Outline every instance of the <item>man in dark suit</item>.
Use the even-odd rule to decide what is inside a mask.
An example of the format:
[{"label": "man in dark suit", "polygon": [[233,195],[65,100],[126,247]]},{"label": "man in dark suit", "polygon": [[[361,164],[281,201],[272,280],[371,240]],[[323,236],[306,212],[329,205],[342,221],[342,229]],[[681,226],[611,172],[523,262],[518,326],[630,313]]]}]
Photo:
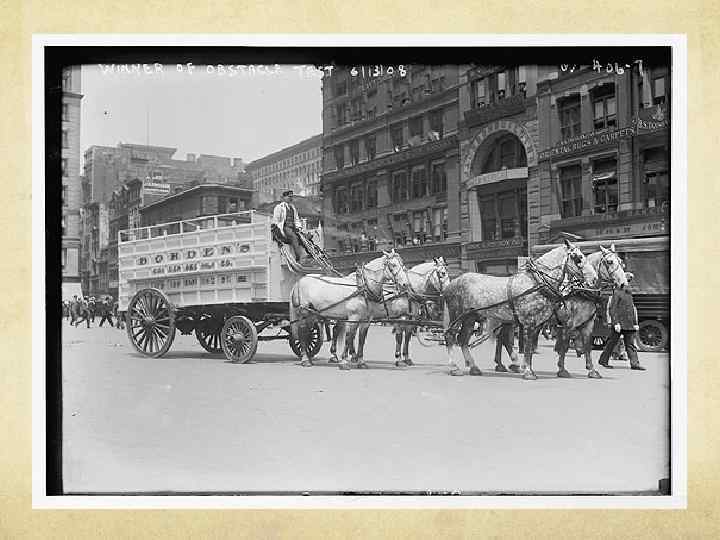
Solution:
[{"label": "man in dark suit", "polygon": [[634,304],[632,295],[627,286],[620,286],[614,290],[608,306],[608,314],[612,330],[601,355],[598,363],[608,369],[613,368],[609,364],[609,359],[618,341],[622,336],[627,354],[632,370],[646,370],[640,365],[635,344],[636,334],[639,328],[638,323],[637,311]]}]

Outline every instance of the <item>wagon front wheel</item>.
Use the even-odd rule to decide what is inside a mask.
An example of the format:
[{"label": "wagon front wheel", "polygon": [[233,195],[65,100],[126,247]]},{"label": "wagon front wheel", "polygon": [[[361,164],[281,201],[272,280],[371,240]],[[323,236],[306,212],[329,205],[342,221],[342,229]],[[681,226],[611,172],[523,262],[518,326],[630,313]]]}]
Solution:
[{"label": "wagon front wheel", "polygon": [[[323,333],[320,324],[315,323],[310,330],[308,349],[308,357],[311,359],[317,355],[321,349],[323,344]],[[302,352],[299,340],[297,340],[293,337],[292,332],[289,332],[289,344],[291,349],[297,357],[302,357]]]},{"label": "wagon front wheel", "polygon": [[126,328],[129,339],[136,350],[146,356],[157,358],[165,354],[172,344],[175,333],[175,307],[160,290],[151,288],[141,290],[133,297],[128,306],[126,314]]},{"label": "wagon front wheel", "polygon": [[258,340],[257,331],[252,321],[245,317],[240,315],[228,318],[221,329],[220,343],[223,351],[228,360],[235,363],[245,363],[252,359],[257,349]]}]

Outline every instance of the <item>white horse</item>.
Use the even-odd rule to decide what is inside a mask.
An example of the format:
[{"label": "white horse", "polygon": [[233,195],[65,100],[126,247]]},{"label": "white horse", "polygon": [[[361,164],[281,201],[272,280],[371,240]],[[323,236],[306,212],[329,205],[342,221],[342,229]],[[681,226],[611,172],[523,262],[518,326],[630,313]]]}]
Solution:
[{"label": "white horse", "polygon": [[[579,280],[590,286],[597,280],[597,272],[577,247],[565,240],[564,244],[550,251],[535,261],[528,261],[524,270],[509,277],[497,277],[474,273],[466,273],[453,280],[444,292],[446,340],[448,356],[452,375],[463,375],[466,362],[470,367],[470,375],[482,375],[469,350],[468,344],[477,322],[484,323],[482,336],[485,340],[483,348],[492,345],[492,352],[486,355],[494,358],[495,346],[489,339],[498,327],[507,323],[521,324],[525,333],[525,354],[524,379],[537,379],[532,367],[532,350],[542,324],[548,320],[562,299],[568,280]],[[464,361],[456,359],[454,355],[456,344],[461,347]]]},{"label": "white horse", "polygon": [[373,316],[372,303],[383,297],[384,284],[393,283],[400,289],[408,286],[407,272],[400,256],[392,249],[361,267],[356,274],[357,279],[311,275],[304,276],[296,283],[291,292],[289,306],[293,337],[298,341],[301,351],[301,366],[311,366],[312,362],[307,353],[310,335],[310,331],[316,323],[325,319],[344,320],[346,328],[345,344],[340,369],[349,369],[348,355],[352,356],[352,361],[362,365],[364,339],[360,339],[357,353],[354,346],[354,338],[359,325],[368,325]]}]

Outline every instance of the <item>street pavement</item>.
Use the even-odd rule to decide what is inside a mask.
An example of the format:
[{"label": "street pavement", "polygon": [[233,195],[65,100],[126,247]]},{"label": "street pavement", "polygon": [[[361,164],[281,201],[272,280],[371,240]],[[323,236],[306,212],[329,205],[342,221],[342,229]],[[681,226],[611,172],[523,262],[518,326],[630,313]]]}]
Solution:
[{"label": "street pavement", "polygon": [[170,352],[158,360],[136,354],[124,332],[109,327],[73,328],[64,321],[62,358],[64,487],[69,492],[183,491],[308,491],[559,492],[630,492],[656,490],[660,479],[669,477],[669,354],[639,353],[646,372],[631,371],[626,361],[612,370],[600,369],[603,379],[587,379],[583,361],[570,354],[566,362],[573,379],[557,379],[552,343],[541,340],[534,363],[538,381],[524,381],[519,374],[493,372],[491,359],[476,358],[484,376],[450,377],[444,347],[423,347],[413,338],[410,349],[416,366],[400,370],[394,366],[394,340],[388,328],[371,328],[365,355],[371,369],[343,371],[327,363],[329,344],[324,345],[313,368],[300,367],[285,341],[260,342],[254,364],[238,365],[203,350],[193,337],[177,335]]}]

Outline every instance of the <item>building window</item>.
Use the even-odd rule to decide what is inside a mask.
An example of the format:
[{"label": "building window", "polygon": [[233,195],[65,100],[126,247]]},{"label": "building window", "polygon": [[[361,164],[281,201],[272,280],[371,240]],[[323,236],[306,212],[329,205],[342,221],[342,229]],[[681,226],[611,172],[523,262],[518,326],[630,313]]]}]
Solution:
[{"label": "building window", "polygon": [[69,148],[68,130],[62,130],[62,148]]},{"label": "building window", "polygon": [[412,198],[420,198],[424,197],[427,193],[427,185],[426,172],[424,168],[417,168],[412,171]]},{"label": "building window", "polygon": [[350,212],[358,212],[362,210],[363,206],[363,188],[362,184],[355,184],[351,187],[350,196]]},{"label": "building window", "polygon": [[430,129],[434,133],[433,137],[442,138],[444,134],[443,111],[442,109],[431,111],[429,119]]},{"label": "building window", "polygon": [[643,179],[644,197],[644,206],[647,208],[661,208],[669,204],[670,188],[668,170],[667,152],[662,148],[654,148],[643,151],[643,159],[644,175]]},{"label": "building window", "polygon": [[447,179],[444,167],[444,163],[438,163],[432,165],[432,171],[431,192],[432,194],[445,193],[447,190]]},{"label": "building window", "polygon": [[334,148],[334,155],[336,164],[336,168],[339,170],[344,167],[344,145],[339,145]]},{"label": "building window", "polygon": [[581,132],[581,108],[579,95],[575,95],[563,99],[559,104],[559,111],[561,130],[561,139],[565,139],[579,135]]},{"label": "building window", "polygon": [[367,183],[366,208],[373,208],[377,207],[377,180],[369,180]]},{"label": "building window", "polygon": [[483,241],[496,240],[496,216],[495,199],[493,194],[489,196],[478,196],[479,209],[481,218],[482,238]]},{"label": "building window", "polygon": [[376,107],[374,106],[367,109],[366,115],[369,120],[375,119],[376,115]]},{"label": "building window", "polygon": [[404,172],[398,172],[393,176],[392,189],[392,202],[395,203],[401,202],[407,200],[408,191],[407,180],[407,174]]},{"label": "building window", "polygon": [[403,246],[407,244],[409,240],[408,231],[409,227],[408,218],[407,214],[397,214],[393,216],[394,225],[393,226],[393,232],[396,245]]},{"label": "building window", "polygon": [[615,89],[614,84],[607,84],[602,86],[597,90],[593,94],[594,130],[616,127],[616,110]]},{"label": "building window", "polygon": [[666,100],[665,85],[665,77],[659,77],[653,79],[653,105],[664,104]]},{"label": "building window", "polygon": [[399,123],[394,125],[390,127],[391,133],[391,140],[394,152],[397,152],[401,150],[403,146],[404,142],[403,133],[403,125]]},{"label": "building window", "polygon": [[63,71],[62,78],[62,87],[63,91],[71,91],[72,74],[70,69],[66,69]]},{"label": "building window", "polygon": [[63,177],[69,176],[68,175],[68,159],[66,158],[61,158],[61,173]]},{"label": "building window", "polygon": [[69,121],[69,104],[63,102],[62,107],[62,121]]},{"label": "building window", "polygon": [[611,159],[599,160],[593,162],[593,169],[592,180],[594,200],[594,214],[600,214],[612,212],[617,212],[618,202],[618,185],[616,173],[616,159]]},{"label": "building window", "polygon": [[418,116],[410,119],[409,122],[409,134],[411,138],[416,137],[422,137],[423,125],[423,120],[422,116]]},{"label": "building window", "polygon": [[574,166],[564,167],[560,170],[561,210],[561,216],[565,218],[581,215],[583,203],[581,189],[582,172],[580,164]]},{"label": "building window", "polygon": [[413,237],[412,239],[414,244],[419,244],[425,242],[426,227],[427,215],[425,210],[421,211],[417,211],[413,212]]},{"label": "building window", "polygon": [[362,119],[362,102],[361,98],[357,98],[352,100],[351,105],[351,121],[358,121]]},{"label": "building window", "polygon": [[62,193],[61,198],[62,196],[62,202],[63,206],[68,206],[68,185],[66,184],[62,184]]},{"label": "building window", "polygon": [[61,253],[61,264],[62,270],[64,270],[67,264],[67,250],[66,248],[62,248]]},{"label": "building window", "polygon": [[432,212],[433,240],[437,242],[445,240],[447,238],[448,214],[448,208],[434,208]]},{"label": "building window", "polygon": [[473,82],[472,87],[472,107],[484,107],[487,103],[487,79],[478,79]]},{"label": "building window", "polygon": [[335,84],[335,97],[343,96],[347,94],[347,82],[345,81],[340,81]]},{"label": "building window", "polygon": [[527,162],[525,150],[521,141],[514,134],[509,134],[498,139],[487,157],[481,170],[481,174],[498,171],[504,169],[509,169],[527,166]]},{"label": "building window", "polygon": [[365,138],[364,142],[368,161],[369,160],[375,159],[376,155],[376,135],[370,135]]},{"label": "building window", "polygon": [[345,104],[336,104],[336,112],[337,126],[341,126],[345,125],[346,121],[346,109]]},{"label": "building window", "polygon": [[508,192],[510,193],[500,194],[498,200],[500,217],[501,233],[501,238],[504,239],[515,238],[515,224],[518,219],[515,194],[514,192]]},{"label": "building window", "polygon": [[351,165],[357,165],[359,162],[359,155],[360,157],[359,148],[359,140],[354,140],[349,143],[350,151],[350,157]]},{"label": "building window", "polygon": [[343,214],[348,213],[349,207],[347,197],[347,192],[346,188],[342,187],[343,188],[336,188],[334,198],[335,214]]}]

